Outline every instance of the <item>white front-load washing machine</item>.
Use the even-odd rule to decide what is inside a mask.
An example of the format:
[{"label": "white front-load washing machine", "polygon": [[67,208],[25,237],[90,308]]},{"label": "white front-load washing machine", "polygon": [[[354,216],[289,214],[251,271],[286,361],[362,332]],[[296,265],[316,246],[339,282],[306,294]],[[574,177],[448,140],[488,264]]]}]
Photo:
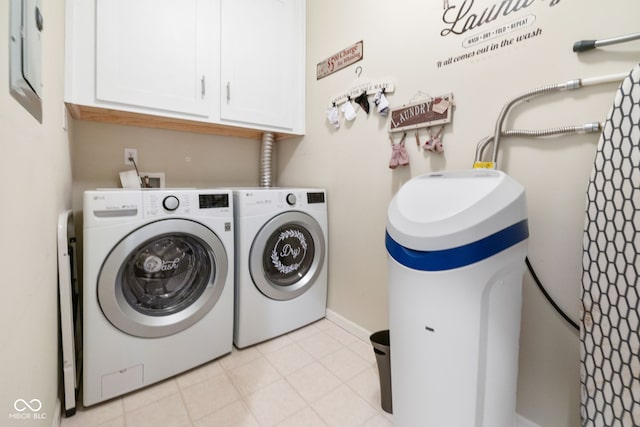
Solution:
[{"label": "white front-load washing machine", "polygon": [[234,290],[234,237],[232,192],[228,190],[161,189],[157,190],[129,190],[115,189],[84,192],[83,329],[83,403],[86,407],[170,377],[228,353],[232,350]]},{"label": "white front-load washing machine", "polygon": [[234,202],[236,233],[236,268],[234,342],[237,347],[241,348],[261,342],[296,329],[325,317],[327,294],[328,233],[326,191],[322,189],[275,188],[234,189]]}]

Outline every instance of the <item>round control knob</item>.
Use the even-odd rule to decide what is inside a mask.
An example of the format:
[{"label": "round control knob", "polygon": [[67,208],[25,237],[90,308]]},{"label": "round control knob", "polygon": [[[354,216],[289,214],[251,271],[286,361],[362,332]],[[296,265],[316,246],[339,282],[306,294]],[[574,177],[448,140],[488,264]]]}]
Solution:
[{"label": "round control knob", "polygon": [[297,201],[296,197],[293,193],[289,193],[286,197],[286,200],[288,204],[292,206],[295,205],[296,201]]},{"label": "round control knob", "polygon": [[175,196],[168,196],[164,198],[163,202],[163,206],[166,210],[170,211],[174,211],[178,208],[180,204],[179,199]]}]

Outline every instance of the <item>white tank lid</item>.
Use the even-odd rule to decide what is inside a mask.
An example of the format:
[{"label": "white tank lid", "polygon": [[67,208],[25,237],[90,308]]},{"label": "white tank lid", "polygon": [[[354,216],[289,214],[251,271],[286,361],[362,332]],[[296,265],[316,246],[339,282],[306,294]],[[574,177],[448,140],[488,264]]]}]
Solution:
[{"label": "white tank lid", "polygon": [[430,173],[416,177],[405,183],[391,201],[388,211],[387,232],[392,239],[405,248],[422,251],[434,251],[459,247],[482,239],[517,223],[527,219],[525,195],[524,188],[505,173],[495,170],[473,169],[469,170]]}]

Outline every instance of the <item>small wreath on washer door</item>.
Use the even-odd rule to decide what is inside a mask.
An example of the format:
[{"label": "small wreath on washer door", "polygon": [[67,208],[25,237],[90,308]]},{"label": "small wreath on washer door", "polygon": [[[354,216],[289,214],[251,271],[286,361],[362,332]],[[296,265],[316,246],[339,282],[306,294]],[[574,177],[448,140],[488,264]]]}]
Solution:
[{"label": "small wreath on washer door", "polygon": [[273,266],[282,274],[287,275],[297,270],[300,266],[302,262],[299,262],[289,265],[285,265],[281,262],[280,255],[285,256],[293,255],[293,258],[297,258],[298,254],[295,253],[295,249],[292,248],[290,244],[285,245],[284,249],[285,253],[279,254],[278,249],[280,243],[288,239],[293,238],[297,239],[301,248],[303,249],[304,253],[302,257],[302,261],[306,255],[307,243],[303,234],[297,230],[285,230],[280,235],[271,253],[271,258]]}]

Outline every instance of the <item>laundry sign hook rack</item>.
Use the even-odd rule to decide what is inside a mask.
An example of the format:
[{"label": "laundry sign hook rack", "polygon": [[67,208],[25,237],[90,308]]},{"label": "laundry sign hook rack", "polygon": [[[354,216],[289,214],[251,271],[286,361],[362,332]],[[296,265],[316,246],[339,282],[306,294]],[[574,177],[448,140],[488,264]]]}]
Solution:
[{"label": "laundry sign hook rack", "polygon": [[355,72],[357,78],[349,88],[335,96],[331,99],[330,104],[337,106],[357,97],[364,93],[367,95],[373,95],[382,90],[385,94],[389,94],[395,92],[395,84],[393,80],[389,79],[380,79],[376,80],[370,79],[361,79],[363,70],[362,66],[357,66]]}]

